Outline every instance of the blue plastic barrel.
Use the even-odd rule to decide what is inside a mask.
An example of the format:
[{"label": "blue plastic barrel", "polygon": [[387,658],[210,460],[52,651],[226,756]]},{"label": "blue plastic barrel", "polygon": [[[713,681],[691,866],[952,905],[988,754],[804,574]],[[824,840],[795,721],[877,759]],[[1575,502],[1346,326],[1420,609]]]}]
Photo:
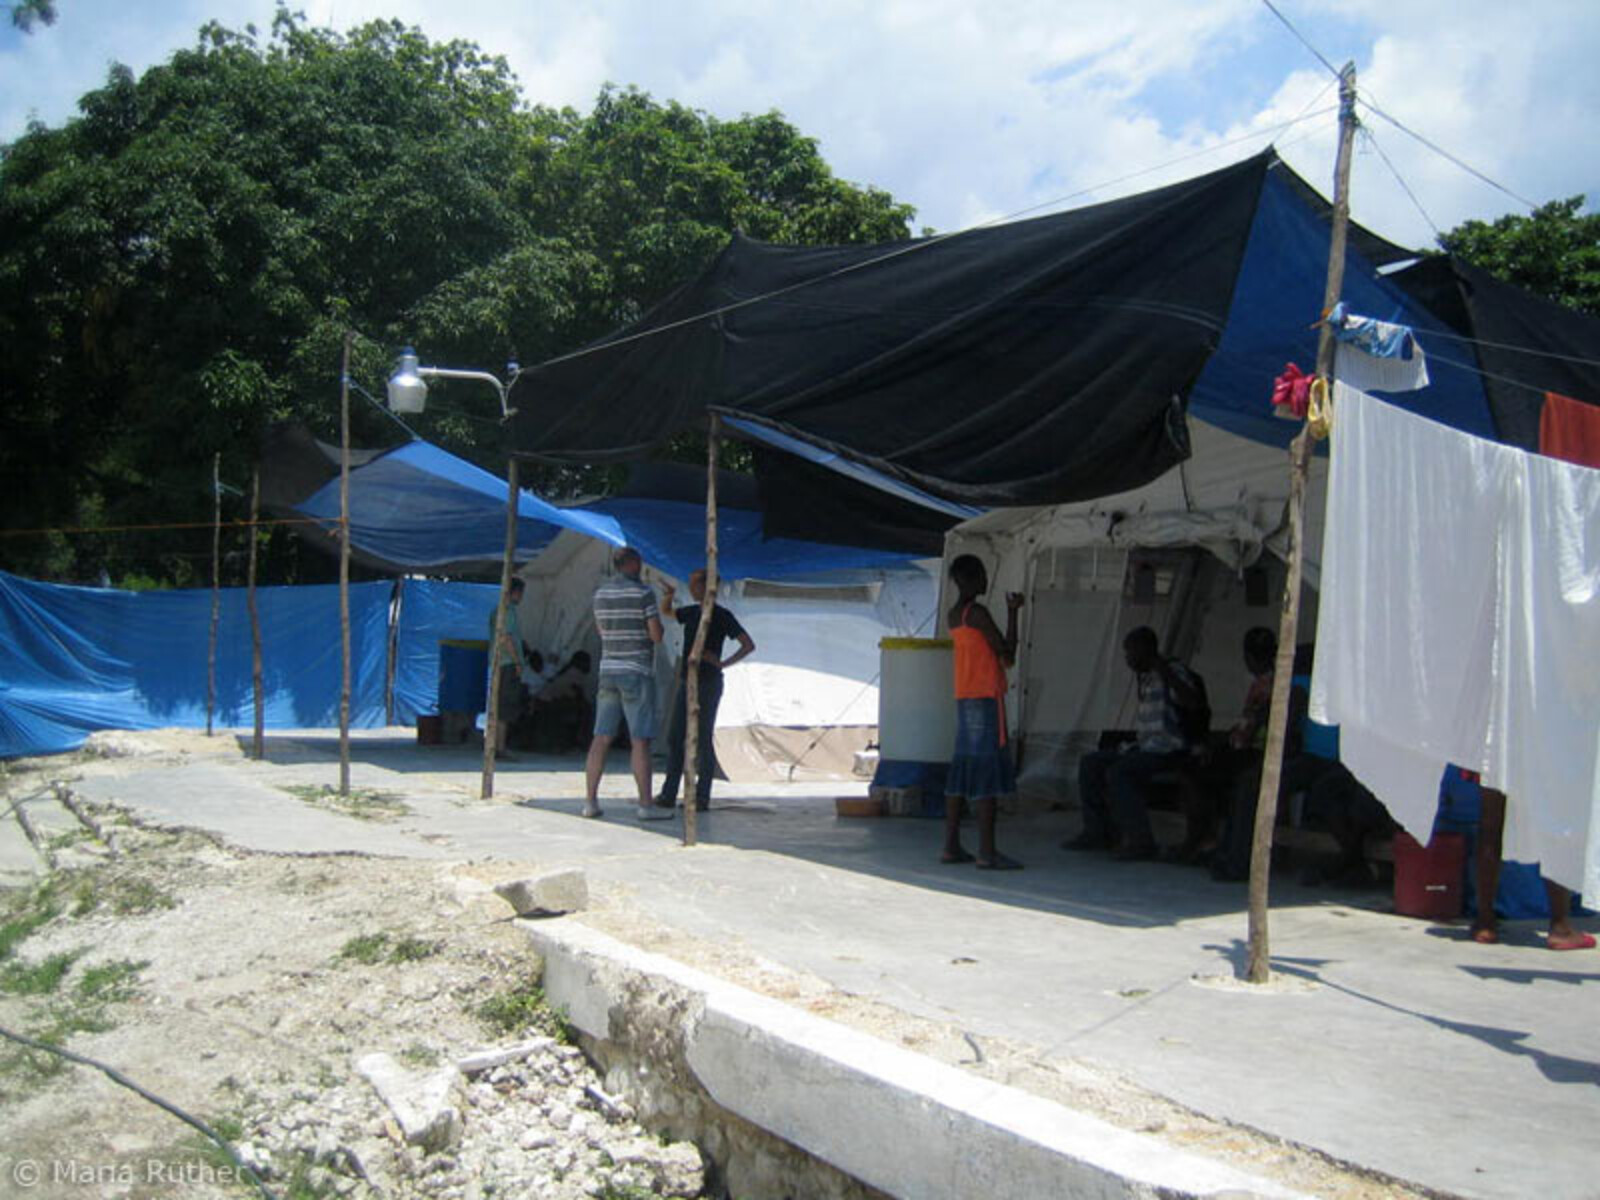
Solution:
[{"label": "blue plastic barrel", "polygon": [[438,708],[440,712],[450,711],[472,713],[484,712],[486,702],[488,640],[444,639],[439,642],[439,673]]}]

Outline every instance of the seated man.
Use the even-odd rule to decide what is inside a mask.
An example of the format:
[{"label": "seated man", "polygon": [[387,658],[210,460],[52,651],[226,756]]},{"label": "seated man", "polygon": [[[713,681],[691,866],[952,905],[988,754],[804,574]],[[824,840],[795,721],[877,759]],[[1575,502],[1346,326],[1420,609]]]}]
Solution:
[{"label": "seated man", "polygon": [[588,743],[592,720],[588,679],[592,665],[591,655],[580,649],[573,654],[564,667],[553,675],[534,695],[530,705],[534,728],[534,739],[539,749],[550,753],[582,748]]},{"label": "seated man", "polygon": [[[1289,700],[1278,795],[1279,821],[1286,819],[1288,798],[1307,791],[1326,773],[1340,769],[1337,760],[1337,729],[1312,722],[1307,715],[1313,650],[1310,645],[1297,646]],[[1254,838],[1254,829],[1261,777],[1266,712],[1261,712],[1258,745],[1248,763],[1243,760],[1228,789],[1222,829],[1210,865],[1212,877],[1220,881],[1243,881],[1249,877]],[[1270,712],[1270,691],[1265,698]],[[1272,637],[1274,655],[1277,640]]]},{"label": "seated man", "polygon": [[1153,858],[1157,848],[1149,819],[1146,793],[1152,778],[1183,763],[1197,745],[1197,733],[1209,720],[1209,709],[1200,679],[1185,666],[1160,654],[1158,637],[1152,628],[1143,625],[1127,634],[1123,644],[1126,663],[1136,676],[1138,701],[1134,742],[1113,750],[1098,750],[1085,755],[1079,765],[1079,793],[1084,823],[1082,834],[1063,845],[1069,849],[1106,849],[1116,845],[1115,857],[1122,861]]},{"label": "seated man", "polygon": [[1182,844],[1162,856],[1169,861],[1191,864],[1209,860],[1228,831],[1231,797],[1239,779],[1249,774],[1258,780],[1270,711],[1278,638],[1268,627],[1256,626],[1245,632],[1242,648],[1243,661],[1252,678],[1239,717],[1229,729],[1225,744],[1213,751],[1202,772],[1193,773],[1182,788],[1183,804],[1186,820],[1186,835]]}]

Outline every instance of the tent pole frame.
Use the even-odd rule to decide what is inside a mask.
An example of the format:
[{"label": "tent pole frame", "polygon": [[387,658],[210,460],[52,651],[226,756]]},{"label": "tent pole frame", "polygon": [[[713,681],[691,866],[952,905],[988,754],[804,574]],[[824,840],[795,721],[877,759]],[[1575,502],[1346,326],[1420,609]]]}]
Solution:
[{"label": "tent pole frame", "polygon": [[488,658],[490,669],[484,728],[484,750],[480,794],[481,799],[491,799],[494,793],[495,751],[498,734],[498,713],[501,684],[501,670],[497,658],[497,649],[505,630],[508,593],[517,539],[517,516],[519,491],[517,458],[513,455],[508,458],[506,531],[494,623]]},{"label": "tent pole frame", "polygon": [[212,491],[213,497],[211,606],[208,642],[208,661],[206,715],[206,737],[212,737],[216,695],[216,665],[218,630],[220,615],[220,546],[221,518],[220,451],[213,455]]},{"label": "tent pole frame", "polygon": [[[1304,556],[1304,508],[1313,438],[1308,424],[1303,424],[1290,446],[1289,545],[1269,719],[1255,817],[1249,885],[1247,982],[1263,985],[1271,980],[1268,926],[1268,887],[1297,635]],[[1340,133],[1336,160],[1329,257],[1323,309],[1323,317],[1337,304],[1342,290],[1349,219],[1349,187],[1352,145],[1357,122],[1355,113],[1356,69],[1352,60],[1340,71]],[[1319,335],[1316,375],[1326,383],[1332,376],[1334,345],[1331,327],[1324,322]]]},{"label": "tent pole frame", "polygon": [[350,537],[349,487],[350,461],[349,371],[353,333],[346,329],[343,340],[341,382],[340,546],[339,602],[341,633],[340,763],[339,794],[347,798],[350,791],[350,756],[349,729],[352,681],[350,612],[349,599]]},{"label": "tent pole frame", "polygon": [[719,413],[711,412],[707,438],[706,573],[704,596],[700,604],[700,616],[692,646],[686,651],[685,672],[685,765],[682,801],[684,817],[683,845],[692,846],[698,842],[697,800],[699,775],[708,765],[700,762],[699,743],[700,708],[699,669],[719,588],[717,475],[721,432],[721,419]]},{"label": "tent pole frame", "polygon": [[254,705],[254,721],[252,747],[252,757],[260,761],[264,756],[264,698],[262,641],[257,589],[258,555],[258,528],[260,504],[260,471],[258,463],[253,473],[249,533],[247,605],[251,624],[252,652],[252,685]]}]

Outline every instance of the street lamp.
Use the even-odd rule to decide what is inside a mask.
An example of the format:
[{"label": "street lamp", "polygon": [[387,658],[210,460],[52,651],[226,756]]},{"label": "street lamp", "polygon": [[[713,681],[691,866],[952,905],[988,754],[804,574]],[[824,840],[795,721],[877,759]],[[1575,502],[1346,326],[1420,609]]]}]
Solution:
[{"label": "street lamp", "polygon": [[[501,672],[496,666],[498,647],[505,627],[506,599],[516,544],[519,493],[516,458],[513,453],[508,460],[506,530],[500,588],[488,653],[490,673],[485,715],[485,731],[481,797],[486,800],[493,796],[495,748],[497,731]],[[520,374],[519,364],[514,360],[508,363],[506,383],[489,372],[420,366],[414,348],[407,346],[402,349],[394,371],[386,383],[390,410],[395,413],[422,413],[425,408],[429,378],[479,380],[493,385],[500,400],[503,422],[515,414],[507,402],[508,391]]]},{"label": "street lamp", "polygon": [[503,419],[509,419],[516,411],[508,406],[508,391],[520,373],[519,364],[513,360],[507,364],[508,382],[503,382],[491,373],[473,370],[463,370],[420,365],[414,349],[408,345],[401,350],[394,372],[386,382],[390,410],[397,414],[416,414],[424,412],[428,391],[426,379],[435,378],[480,380],[493,385],[499,397]]}]

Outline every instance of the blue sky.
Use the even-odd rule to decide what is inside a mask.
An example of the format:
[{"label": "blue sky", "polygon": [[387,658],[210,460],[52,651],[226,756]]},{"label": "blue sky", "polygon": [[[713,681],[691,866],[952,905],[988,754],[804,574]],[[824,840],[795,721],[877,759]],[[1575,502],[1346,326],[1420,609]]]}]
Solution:
[{"label": "blue sky", "polygon": [[[1335,123],[1331,75],[1260,0],[788,0],[451,0],[299,0],[312,22],[341,29],[378,17],[397,17],[437,39],[465,38],[507,58],[530,101],[587,108],[604,82],[631,84],[724,117],[777,109],[814,138],[839,176],[885,188],[918,208],[918,224],[949,230],[1018,213],[1081,205],[1213,169],[1266,145],[1270,128],[1315,113],[1276,135],[1281,154],[1322,192],[1330,189]],[[1516,195],[1538,203],[1582,192],[1600,202],[1600,153],[1592,130],[1600,111],[1600,3],[1595,0],[1275,0],[1278,8],[1335,66],[1354,60],[1362,94]],[[17,137],[31,116],[53,125],[72,117],[78,96],[102,83],[113,60],[141,70],[194,43],[203,22],[270,27],[273,0],[59,0],[60,21],[29,36],[0,30],[0,141]],[[1522,210],[1518,200],[1489,186],[1370,114],[1355,160],[1352,194],[1355,218],[1394,240],[1417,246],[1462,220]],[[1386,154],[1421,201],[1420,213],[1384,164]]]}]

